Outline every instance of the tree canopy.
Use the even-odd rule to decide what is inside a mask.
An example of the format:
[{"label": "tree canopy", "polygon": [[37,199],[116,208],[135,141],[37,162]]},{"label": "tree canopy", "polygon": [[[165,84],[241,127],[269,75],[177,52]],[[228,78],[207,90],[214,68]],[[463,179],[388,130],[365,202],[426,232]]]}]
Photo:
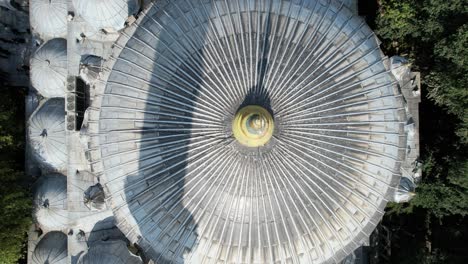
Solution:
[{"label": "tree canopy", "polygon": [[[415,198],[406,204],[389,204],[384,221],[396,230],[395,243],[404,244],[411,249],[407,253],[400,247],[401,255],[392,259],[398,263],[467,263],[468,254],[458,248],[465,247],[467,242],[462,237],[467,237],[468,192],[468,109],[468,0],[380,0],[380,9],[375,20],[375,30],[382,42],[385,53],[390,56],[399,55],[409,58],[414,71],[420,71],[422,78],[422,102],[420,106],[420,124],[421,158],[423,162],[423,180],[417,189]],[[402,237],[413,242],[406,245]],[[420,230],[425,235],[419,236]],[[425,215],[421,220],[419,215]]]},{"label": "tree canopy", "polygon": [[17,263],[18,259],[24,257],[24,251],[27,241],[26,234],[31,224],[31,202],[29,190],[24,184],[24,174],[22,170],[23,166],[24,146],[24,90],[16,87],[5,87],[1,89],[2,97],[0,101],[0,211],[0,264],[7,264]]},{"label": "tree canopy", "polygon": [[466,215],[468,210],[468,199],[467,172],[468,161],[466,157],[468,138],[468,44],[468,4],[466,0],[381,0],[381,7],[376,20],[376,32],[383,41],[383,45],[388,53],[406,56],[412,61],[414,70],[421,71],[423,78],[423,102],[421,112],[421,127],[422,157],[424,161],[424,179],[418,191],[419,195],[409,205],[426,208],[439,217],[454,214]]}]

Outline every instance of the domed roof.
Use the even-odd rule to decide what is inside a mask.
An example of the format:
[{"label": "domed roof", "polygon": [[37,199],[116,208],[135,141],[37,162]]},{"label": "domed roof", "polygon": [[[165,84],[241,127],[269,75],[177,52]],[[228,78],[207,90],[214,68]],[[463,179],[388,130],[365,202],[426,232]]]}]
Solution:
[{"label": "domed roof", "polygon": [[101,210],[106,207],[105,206],[105,195],[102,186],[98,183],[87,188],[85,192],[84,193],[84,204],[91,210]]},{"label": "domed roof", "polygon": [[67,0],[30,0],[30,19],[31,27],[43,37],[46,38],[65,37],[67,32]]},{"label": "domed roof", "polygon": [[[406,119],[402,99],[373,33],[361,18],[354,15],[338,1],[237,1],[217,0],[203,3],[175,0],[152,5],[115,45],[115,57],[107,62],[103,77],[105,83],[97,89],[100,100],[96,101],[90,119],[91,142],[98,150],[90,152],[96,174],[100,178],[119,228],[155,262],[170,263],[332,263],[339,262],[365,241],[383,216],[386,203],[391,199],[400,179],[400,163],[404,156],[405,136],[403,127]],[[247,144],[234,135],[237,128],[242,131]]]},{"label": "domed roof", "polygon": [[97,81],[99,76],[99,75],[102,70],[102,58],[100,57],[95,56],[91,55],[84,55],[86,56],[82,56],[82,59],[80,63],[80,76],[87,84],[91,84]]},{"label": "domed roof", "polygon": [[78,15],[79,15],[91,26],[97,29],[110,28],[117,31],[123,28],[128,17],[134,14],[138,11],[139,5],[137,0],[110,0],[106,1],[96,0],[73,0],[73,4]]},{"label": "domed roof", "polygon": [[66,167],[67,157],[65,125],[65,120],[64,99],[58,98],[53,98],[45,102],[33,115],[30,119],[28,125],[28,138],[32,153],[41,164],[39,164],[50,169],[61,170]]},{"label": "domed roof", "polygon": [[112,241],[100,241],[93,244],[86,253],[81,256],[77,262],[77,264],[100,264],[104,263],[115,264],[141,264],[142,260],[137,256],[133,255],[128,249],[125,242],[118,240]]},{"label": "domed roof", "polygon": [[55,231],[45,234],[36,246],[32,255],[32,264],[67,264],[67,237],[64,233]]},{"label": "domed roof", "polygon": [[40,47],[39,48],[32,57],[31,62],[31,80],[32,86],[38,90],[41,95],[48,98],[55,97],[64,97],[66,92],[67,76],[67,43],[65,39],[54,39],[47,42]]},{"label": "domed roof", "polygon": [[67,200],[67,180],[65,176],[58,174],[54,174],[50,175],[44,176],[38,180],[35,190],[34,199],[34,218],[42,230],[61,230],[67,227],[68,223]]}]

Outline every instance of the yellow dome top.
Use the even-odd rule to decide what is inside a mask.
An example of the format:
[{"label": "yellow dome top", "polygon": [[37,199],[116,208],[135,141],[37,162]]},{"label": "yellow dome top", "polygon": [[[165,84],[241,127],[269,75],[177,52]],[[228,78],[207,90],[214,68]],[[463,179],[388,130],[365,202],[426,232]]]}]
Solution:
[{"label": "yellow dome top", "polygon": [[257,147],[265,145],[271,138],[273,134],[274,128],[274,121],[270,113],[265,109],[259,106],[253,105],[249,105],[239,110],[235,116],[232,127],[233,133],[235,138],[242,144],[249,147]]}]

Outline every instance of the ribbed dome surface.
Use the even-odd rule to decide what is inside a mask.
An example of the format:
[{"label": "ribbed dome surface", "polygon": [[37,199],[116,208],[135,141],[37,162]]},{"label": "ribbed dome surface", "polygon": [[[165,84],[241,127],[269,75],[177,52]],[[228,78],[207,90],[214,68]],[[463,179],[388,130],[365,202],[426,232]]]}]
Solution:
[{"label": "ribbed dome surface", "polygon": [[30,18],[31,26],[43,37],[47,38],[62,37],[66,36],[67,30],[67,0],[30,0]]},{"label": "ribbed dome surface", "polygon": [[99,75],[102,70],[102,58],[96,56],[90,55],[86,55],[88,56],[83,56],[83,57],[80,63],[80,76],[85,82],[89,84],[94,82],[98,79]]},{"label": "ribbed dome surface", "polygon": [[141,258],[130,253],[124,241],[101,241],[93,244],[86,253],[81,256],[77,262],[77,264],[139,264],[143,263],[142,262]]},{"label": "ribbed dome surface", "polygon": [[61,230],[67,227],[68,223],[67,200],[67,180],[65,176],[58,174],[54,174],[41,177],[36,186],[34,198],[34,218],[43,231],[55,230]]},{"label": "ribbed dome surface", "polygon": [[73,4],[78,14],[91,26],[97,29],[111,28],[117,31],[124,28],[125,21],[139,9],[138,0],[108,0],[104,1],[100,0],[73,0]]},{"label": "ribbed dome surface", "polygon": [[[337,1],[198,1],[178,0],[159,2],[144,13],[115,45],[114,58],[107,62],[106,81],[94,106],[100,111],[90,115],[90,131],[93,135],[91,154],[95,170],[105,187],[119,227],[130,240],[139,244],[148,256],[158,263],[323,263],[339,261],[359,246],[368,237],[382,217],[387,200],[391,199],[400,178],[399,167],[404,154],[404,111],[401,97],[388,70],[374,35],[362,19],[355,16]],[[239,144],[233,135],[231,126],[235,113],[244,105],[259,105],[270,112],[274,120],[274,134],[265,146],[251,148]]]},{"label": "ribbed dome surface", "polygon": [[65,168],[67,160],[66,144],[64,100],[60,98],[54,98],[45,102],[30,119],[28,125],[28,137],[32,152],[32,153],[41,164],[39,164],[50,169],[61,170]]},{"label": "ribbed dome surface", "polygon": [[67,237],[64,233],[55,231],[45,234],[36,246],[32,255],[32,264],[67,264]]},{"label": "ribbed dome surface", "polygon": [[40,47],[39,48],[32,57],[31,62],[31,83],[34,88],[38,90],[41,95],[48,98],[57,97],[64,97],[66,92],[67,74],[67,43],[65,39],[54,39],[47,42]]}]

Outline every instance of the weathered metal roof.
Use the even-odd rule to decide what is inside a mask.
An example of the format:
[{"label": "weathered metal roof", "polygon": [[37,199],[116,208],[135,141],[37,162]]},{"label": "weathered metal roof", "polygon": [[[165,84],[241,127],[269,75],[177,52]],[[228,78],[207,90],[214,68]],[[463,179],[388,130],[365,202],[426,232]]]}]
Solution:
[{"label": "weathered metal roof", "polygon": [[90,26],[98,29],[111,29],[117,31],[124,28],[127,18],[137,12],[139,8],[139,0],[109,0],[105,1],[97,0],[73,0],[73,4],[78,15],[82,17]]},{"label": "weathered metal roof", "polygon": [[102,264],[106,263],[113,264],[141,264],[143,263],[140,257],[134,255],[129,251],[125,242],[120,240],[111,240],[109,241],[102,241],[96,242],[78,259],[77,264]]},{"label": "weathered metal roof", "polygon": [[67,197],[67,180],[65,176],[58,174],[50,174],[52,175],[42,176],[38,181],[35,188],[34,201],[34,211],[33,215],[36,222],[43,231],[60,230],[64,230],[68,226]]},{"label": "weathered metal roof", "polygon": [[34,54],[31,59],[30,65],[31,69],[30,76],[32,86],[43,96],[48,98],[59,97],[64,97],[66,92],[67,66],[67,43],[65,39],[53,39],[42,45]]},{"label": "weathered metal roof", "polygon": [[67,236],[61,232],[54,231],[45,234],[41,239],[37,245],[33,253],[32,258],[32,264],[46,264],[44,263],[53,264],[68,264],[67,257]]},{"label": "weathered metal roof", "polygon": [[[385,205],[392,197],[401,176],[400,163],[404,157],[405,139],[405,112],[402,97],[397,88],[375,36],[362,19],[356,16],[338,1],[199,1],[178,0],[174,1],[158,1],[145,11],[117,42],[111,59],[106,62],[101,83],[96,88],[97,95],[89,114],[90,152],[94,172],[100,177],[119,227],[132,243],[137,243],[148,257],[157,262],[186,263],[208,263],[219,261],[234,263],[318,263],[339,262],[367,239],[383,215]],[[266,145],[253,148],[243,146],[233,137],[231,126],[234,115],[244,105],[260,105],[272,114],[275,124],[274,136]]]},{"label": "weathered metal roof", "polygon": [[65,118],[64,99],[58,98],[54,98],[46,101],[32,116],[28,122],[27,133],[29,146],[30,146],[32,153],[41,166],[50,169],[58,171],[62,170],[66,168],[67,160],[65,125]]},{"label": "weathered metal roof", "polygon": [[30,0],[30,19],[31,27],[42,37],[46,39],[57,37],[65,37],[67,33],[67,0]]}]

